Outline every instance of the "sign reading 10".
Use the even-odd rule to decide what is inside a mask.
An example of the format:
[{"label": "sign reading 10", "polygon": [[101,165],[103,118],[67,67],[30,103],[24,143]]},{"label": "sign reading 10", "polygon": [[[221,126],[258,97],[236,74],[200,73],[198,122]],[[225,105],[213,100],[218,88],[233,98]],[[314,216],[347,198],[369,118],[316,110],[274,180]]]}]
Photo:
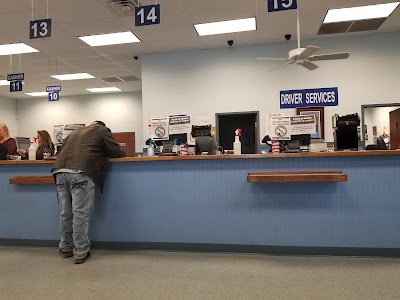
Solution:
[{"label": "sign reading 10", "polygon": [[147,25],[160,24],[160,4],[156,4],[158,5],[151,5],[145,6],[135,7],[135,26],[142,26]]}]

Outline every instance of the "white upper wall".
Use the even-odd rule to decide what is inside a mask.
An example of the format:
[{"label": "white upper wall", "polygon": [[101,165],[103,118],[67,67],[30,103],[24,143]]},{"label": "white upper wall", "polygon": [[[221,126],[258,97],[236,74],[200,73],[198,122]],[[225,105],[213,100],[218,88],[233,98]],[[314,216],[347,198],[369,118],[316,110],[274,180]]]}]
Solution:
[{"label": "white upper wall", "polygon": [[[146,128],[146,118],[186,113],[196,117],[208,117],[215,125],[215,113],[247,111],[260,111],[260,137],[264,137],[265,113],[279,112],[279,92],[282,90],[333,87],[339,87],[339,107],[325,107],[325,141],[333,141],[331,117],[336,113],[341,115],[361,112],[361,104],[390,103],[400,102],[400,97],[397,90],[400,68],[400,32],[383,34],[372,34],[338,38],[323,38],[312,41],[302,41],[303,46],[311,44],[321,47],[317,54],[341,52],[350,52],[350,58],[345,60],[317,62],[320,68],[314,71],[309,71],[297,65],[290,65],[272,72],[265,72],[281,62],[256,60],[257,57],[287,57],[289,50],[296,48],[296,42],[292,41],[280,44],[225,48],[197,51],[150,55],[142,57],[143,128]],[[288,115],[295,114],[295,109],[284,110]],[[144,139],[148,135],[144,130]]]},{"label": "white upper wall", "polygon": [[5,97],[0,97],[0,123],[2,123],[6,124],[10,132],[10,135],[13,137],[17,135],[17,101],[13,99],[3,98]]},{"label": "white upper wall", "polygon": [[135,149],[140,152],[143,147],[142,132],[142,104],[140,91],[131,93],[101,94],[79,96],[61,97],[59,101],[53,102],[49,102],[46,98],[23,100],[17,100],[18,130],[18,135],[29,137],[36,136],[37,130],[47,130],[53,137],[53,125],[77,123],[84,123],[87,125],[96,120],[101,120],[114,132],[123,132],[134,131],[136,138]]}]

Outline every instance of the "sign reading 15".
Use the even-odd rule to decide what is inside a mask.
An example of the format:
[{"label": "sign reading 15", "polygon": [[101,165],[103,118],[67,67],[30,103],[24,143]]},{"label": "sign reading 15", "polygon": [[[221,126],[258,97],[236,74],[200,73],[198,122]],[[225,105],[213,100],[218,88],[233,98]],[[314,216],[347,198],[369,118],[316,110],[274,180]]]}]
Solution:
[{"label": "sign reading 15", "polygon": [[270,12],[286,10],[297,9],[297,0],[268,0],[268,11]]},{"label": "sign reading 15", "polygon": [[30,21],[30,39],[41,38],[47,37],[51,37],[51,24],[52,20],[50,19],[41,19],[43,20],[38,20]]},{"label": "sign reading 15", "polygon": [[135,7],[135,26],[142,26],[147,25],[160,24],[160,4],[156,4],[158,5],[151,5],[145,6]]}]

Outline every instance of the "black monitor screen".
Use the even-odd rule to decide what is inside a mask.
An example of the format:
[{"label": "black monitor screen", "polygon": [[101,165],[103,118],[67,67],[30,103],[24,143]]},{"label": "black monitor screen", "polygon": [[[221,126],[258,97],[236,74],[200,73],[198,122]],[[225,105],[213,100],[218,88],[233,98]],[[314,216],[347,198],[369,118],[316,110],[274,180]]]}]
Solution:
[{"label": "black monitor screen", "polygon": [[176,138],[178,145],[182,143],[183,144],[187,143],[187,133],[183,133],[181,134],[177,134],[169,135],[169,139],[170,141],[174,141]]},{"label": "black monitor screen", "polygon": [[213,154],[213,149],[214,151],[213,144],[213,138],[210,136],[201,136],[195,138],[196,144],[195,154],[201,154],[205,152],[206,152],[209,154]]},{"label": "black monitor screen", "polygon": [[306,146],[310,145],[310,134],[301,134],[299,135],[291,135],[291,141],[299,141],[301,147],[302,146]]}]

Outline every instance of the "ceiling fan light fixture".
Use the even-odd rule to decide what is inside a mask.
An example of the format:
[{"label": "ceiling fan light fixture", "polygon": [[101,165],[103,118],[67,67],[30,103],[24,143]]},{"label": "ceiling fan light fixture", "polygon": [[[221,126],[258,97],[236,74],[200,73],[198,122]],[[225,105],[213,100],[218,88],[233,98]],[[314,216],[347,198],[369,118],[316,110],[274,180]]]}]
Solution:
[{"label": "ceiling fan light fixture", "polygon": [[382,18],[386,18],[399,6],[400,2],[394,2],[390,3],[378,4],[372,5],[346,8],[334,9],[329,10],[323,22],[324,23],[333,23],[349,21],[355,21],[360,20]]},{"label": "ceiling fan light fixture", "polygon": [[199,36],[215,35],[220,34],[230,33],[237,32],[251,31],[256,30],[256,20],[253,16],[253,18],[249,18],[225,21],[208,23],[200,24],[195,24],[194,26]]}]

